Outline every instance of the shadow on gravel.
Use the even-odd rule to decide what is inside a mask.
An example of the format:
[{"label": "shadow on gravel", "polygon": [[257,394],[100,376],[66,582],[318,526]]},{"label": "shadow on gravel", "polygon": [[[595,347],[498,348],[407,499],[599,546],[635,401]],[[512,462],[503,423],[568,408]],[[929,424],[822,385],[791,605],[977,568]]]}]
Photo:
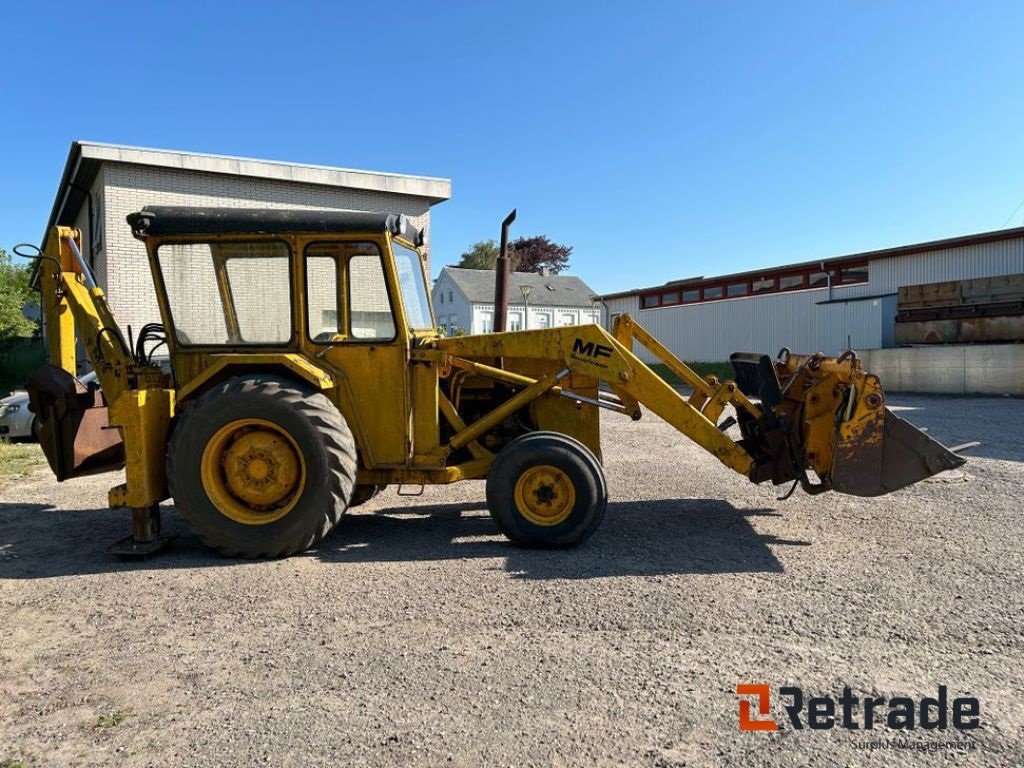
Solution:
[{"label": "shadow on gravel", "polygon": [[28,503],[0,503],[0,579],[30,579],[76,575],[194,567],[230,565],[241,561],[218,556],[205,547],[188,530],[171,506],[162,506],[164,533],[179,536],[169,549],[145,560],[120,560],[107,554],[107,546],[130,533],[130,516],[128,512],[106,508],[82,510],[59,510],[48,504]]},{"label": "shadow on gravel", "polygon": [[[779,516],[772,510],[741,510],[722,500],[684,499],[610,503],[604,522],[593,538],[577,549],[549,551],[525,550],[513,546],[499,533],[481,502],[390,508],[349,514],[317,550],[298,557],[315,557],[327,564],[430,561],[476,558],[505,558],[504,569],[518,578],[537,579],[566,578],[579,579],[626,575],[780,572],[784,569],[768,545],[808,545],[756,533],[749,518]],[[125,512],[102,509],[61,511],[42,504],[0,504],[0,579],[31,579],[84,574],[242,565],[258,562],[218,556],[193,536],[170,507],[164,507],[164,532],[179,536],[170,548],[146,560],[120,560],[107,555],[106,546],[127,533],[130,519]]]},{"label": "shadow on gravel", "polygon": [[589,541],[577,549],[548,551],[520,549],[510,544],[497,530],[482,503],[447,504],[428,507],[381,509],[375,514],[359,514],[348,517],[315,555],[327,562],[377,562],[504,557],[506,571],[526,579],[579,578],[652,574],[780,572],[784,569],[767,545],[808,545],[756,533],[749,518],[779,516],[772,510],[741,510],[722,500],[682,499],[610,503],[602,526]]}]

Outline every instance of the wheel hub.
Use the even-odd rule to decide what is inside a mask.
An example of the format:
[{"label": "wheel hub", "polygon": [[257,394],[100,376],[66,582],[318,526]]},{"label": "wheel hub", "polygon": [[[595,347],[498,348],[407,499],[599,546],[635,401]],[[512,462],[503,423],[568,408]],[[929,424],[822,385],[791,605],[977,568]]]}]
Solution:
[{"label": "wheel hub", "polygon": [[216,432],[203,451],[202,474],[204,487],[217,509],[233,520],[247,524],[264,524],[281,518],[293,507],[304,485],[304,469],[300,452],[291,437],[280,426],[261,420],[249,419],[229,423]]},{"label": "wheel hub", "polygon": [[525,470],[520,476],[516,484],[514,493],[517,509],[524,518],[537,525],[544,526],[553,526],[564,522],[570,515],[575,505],[575,490],[572,481],[564,471],[551,465],[538,465]]},{"label": "wheel hub", "polygon": [[255,506],[267,506],[279,502],[293,491],[298,479],[298,458],[288,442],[274,432],[263,429],[255,429],[237,437],[224,454],[223,465],[229,490],[236,496]]}]

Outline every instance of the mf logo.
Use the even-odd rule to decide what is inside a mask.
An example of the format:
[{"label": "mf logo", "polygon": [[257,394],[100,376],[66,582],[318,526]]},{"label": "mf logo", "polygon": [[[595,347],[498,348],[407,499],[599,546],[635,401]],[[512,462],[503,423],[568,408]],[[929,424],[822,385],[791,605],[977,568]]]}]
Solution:
[{"label": "mf logo", "polygon": [[[751,701],[742,697],[739,703],[739,730],[744,731],[778,731],[778,723],[772,719],[753,719],[751,712]],[[756,699],[758,712],[761,716],[768,715],[770,710],[770,689],[768,685],[762,684],[738,684],[735,689],[738,696],[751,696]]]},{"label": "mf logo", "polygon": [[610,358],[613,352],[613,348],[605,345],[597,344],[594,341],[586,342],[579,338],[575,338],[573,343],[572,352],[575,354],[580,354],[595,360],[602,357]]}]

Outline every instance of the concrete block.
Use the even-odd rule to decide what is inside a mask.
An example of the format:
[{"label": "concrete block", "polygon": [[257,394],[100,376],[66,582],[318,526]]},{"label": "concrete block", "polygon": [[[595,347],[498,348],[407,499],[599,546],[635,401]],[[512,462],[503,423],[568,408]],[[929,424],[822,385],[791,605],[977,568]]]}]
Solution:
[{"label": "concrete block", "polygon": [[1024,345],[994,344],[990,345],[952,345],[863,350],[858,351],[864,369],[879,376],[886,392],[909,392],[947,394],[983,394],[1024,396]]},{"label": "concrete block", "polygon": [[966,357],[965,388],[967,393],[1002,394],[1024,396],[1024,345],[983,345],[966,347]]}]

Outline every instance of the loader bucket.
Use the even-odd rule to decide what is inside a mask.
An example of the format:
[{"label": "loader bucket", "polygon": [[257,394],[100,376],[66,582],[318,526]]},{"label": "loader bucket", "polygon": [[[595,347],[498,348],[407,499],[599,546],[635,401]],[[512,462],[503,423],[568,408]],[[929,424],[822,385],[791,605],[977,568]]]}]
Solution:
[{"label": "loader bucket", "polygon": [[108,426],[107,407],[99,388],[85,386],[76,378],[57,366],[46,365],[34,372],[26,384],[30,399],[30,408],[39,419],[40,426],[39,435],[41,446],[51,468],[59,482],[74,477],[101,473],[122,468],[125,460],[124,448],[119,430]]},{"label": "loader bucket", "polygon": [[832,489],[846,494],[871,497],[883,495],[918,482],[943,471],[954,469],[966,464],[966,460],[951,451],[908,422],[900,418],[886,408],[884,412],[882,441],[867,432],[861,435],[856,442],[844,445],[841,441],[836,447],[832,477]]}]

